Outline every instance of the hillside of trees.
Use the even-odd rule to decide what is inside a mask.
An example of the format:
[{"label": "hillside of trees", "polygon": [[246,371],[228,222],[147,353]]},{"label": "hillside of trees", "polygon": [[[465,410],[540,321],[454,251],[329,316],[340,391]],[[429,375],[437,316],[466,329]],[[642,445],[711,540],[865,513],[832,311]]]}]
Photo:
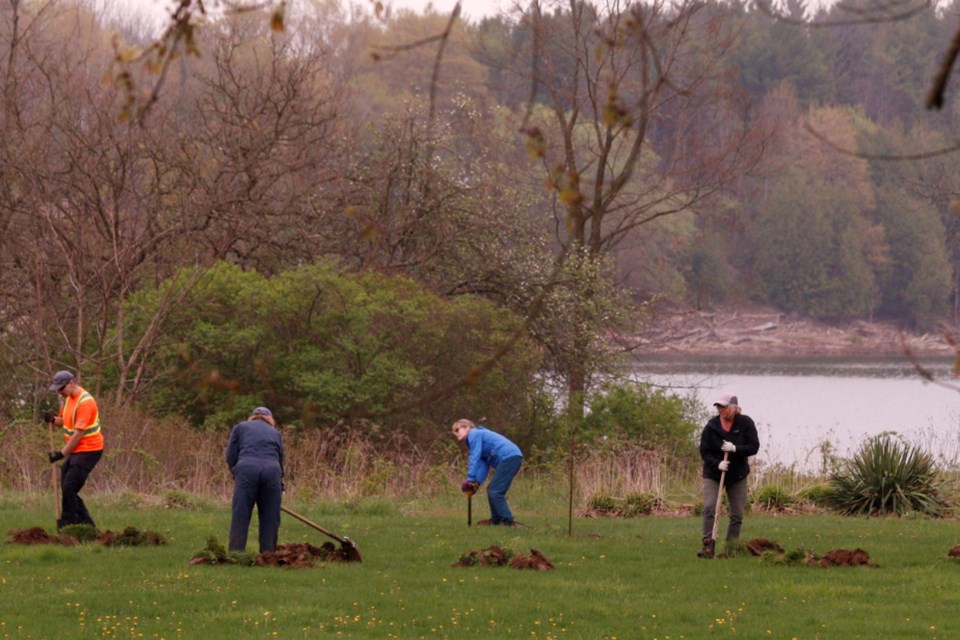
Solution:
[{"label": "hillside of trees", "polygon": [[227,424],[250,403],[290,406],[289,422],[322,425],[360,421],[417,431],[468,412],[535,428],[559,393],[575,418],[622,361],[618,336],[643,334],[646,319],[659,303],[720,310],[755,303],[819,321],[884,319],[920,329],[956,319],[960,303],[956,154],[937,152],[953,145],[960,104],[951,90],[942,110],[926,111],[923,98],[960,17],[960,4],[939,5],[904,20],[848,21],[851,2],[813,14],[801,2],[787,2],[784,21],[748,3],[558,3],[472,23],[434,13],[375,16],[364,7],[319,0],[288,3],[281,20],[267,11],[184,18],[162,37],[141,18],[99,12],[91,2],[14,2],[0,8],[2,103],[0,110],[0,360],[9,382],[0,393],[4,416],[38,414],[49,372],[66,367],[81,372],[86,386],[115,402],[181,416],[198,426]]}]

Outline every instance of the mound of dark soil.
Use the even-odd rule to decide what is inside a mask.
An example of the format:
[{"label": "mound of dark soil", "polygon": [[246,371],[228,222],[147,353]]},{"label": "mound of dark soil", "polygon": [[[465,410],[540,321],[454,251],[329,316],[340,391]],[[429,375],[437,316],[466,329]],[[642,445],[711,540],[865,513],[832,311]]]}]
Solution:
[{"label": "mound of dark soil", "polygon": [[291,568],[312,568],[318,562],[359,561],[359,552],[336,547],[332,542],[326,542],[319,547],[304,543],[279,545],[275,551],[256,554],[249,552],[237,552],[229,551],[214,537],[209,537],[206,547],[194,554],[190,561],[191,564],[202,564],[219,565],[224,564],[246,566],[265,566]]},{"label": "mound of dark soil", "polygon": [[[875,568],[879,566],[871,561],[868,552],[858,548],[854,550],[838,549],[829,551],[824,555],[819,555],[808,549],[801,548],[787,553],[778,544],[762,539],[755,539],[744,545],[747,550],[754,555],[761,556],[764,561],[786,566],[816,566],[825,568],[851,566],[862,566]],[[771,551],[776,553],[767,553]]]},{"label": "mound of dark soil", "polygon": [[350,555],[342,549],[337,547],[331,542],[325,542],[319,548],[308,543],[299,543],[283,545],[279,545],[275,551],[258,554],[254,563],[258,566],[273,566],[291,568],[306,568],[313,567],[317,561],[351,561]]},{"label": "mound of dark soil", "polygon": [[763,538],[757,538],[746,542],[744,546],[753,556],[761,556],[768,551],[774,551],[778,553],[784,553],[784,549],[777,543]]},{"label": "mound of dark soil", "polygon": [[35,527],[28,529],[24,529],[12,530],[7,533],[11,539],[7,542],[10,544],[34,545],[39,544],[59,544],[68,546],[72,546],[78,544],[78,540],[71,536],[61,536],[49,534],[42,527]]},{"label": "mound of dark soil", "polygon": [[955,558],[960,558],[960,545],[956,545],[950,549],[948,553],[948,557]]},{"label": "mound of dark soil", "polygon": [[[96,542],[105,546],[153,546],[167,544],[163,536],[150,530],[142,531],[134,527],[127,527],[121,532],[114,532],[109,530],[102,532],[97,531],[91,527],[91,531],[95,534],[87,542]],[[78,545],[81,541],[78,537],[71,535],[59,535],[51,534],[41,527],[35,527],[28,529],[12,530],[8,532],[10,539],[8,543],[29,545],[44,544],[56,544],[68,546]]]},{"label": "mound of dark soil", "polygon": [[530,555],[521,554],[509,549],[505,549],[495,545],[485,549],[475,550],[463,554],[453,566],[470,567],[475,566],[494,567],[507,566],[518,569],[555,570],[554,566],[544,554],[538,550],[532,548]]},{"label": "mound of dark soil", "polygon": [[528,557],[522,554],[517,554],[510,562],[510,567],[518,569],[533,569],[543,571],[555,570],[555,566],[538,549],[531,548],[531,553]]},{"label": "mound of dark soil", "polygon": [[817,560],[817,564],[822,567],[851,566],[862,566],[875,567],[879,566],[871,562],[869,554],[864,550],[858,548],[852,551],[843,549],[831,550]]}]

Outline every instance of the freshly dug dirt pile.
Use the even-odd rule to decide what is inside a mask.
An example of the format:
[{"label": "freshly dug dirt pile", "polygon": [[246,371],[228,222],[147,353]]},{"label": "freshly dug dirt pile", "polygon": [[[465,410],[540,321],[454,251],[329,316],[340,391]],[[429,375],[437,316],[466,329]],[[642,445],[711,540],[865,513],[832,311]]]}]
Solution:
[{"label": "freshly dug dirt pile", "polygon": [[[127,527],[120,533],[108,530],[104,532],[97,532],[91,528],[95,534],[87,542],[96,542],[105,546],[153,546],[166,544],[166,540],[159,534],[149,530],[141,531],[134,527]],[[80,539],[72,535],[60,535],[50,534],[40,527],[34,527],[29,529],[11,530],[8,534],[11,538],[9,543],[30,545],[41,544],[56,544],[70,546],[80,544]]]},{"label": "freshly dug dirt pile", "polygon": [[326,542],[318,548],[308,543],[298,543],[283,545],[278,545],[276,551],[257,554],[255,562],[256,566],[273,566],[289,568],[309,568],[314,566],[317,561],[330,561],[335,562],[352,560],[345,552],[330,542]]},{"label": "freshly dug dirt pile", "polygon": [[948,553],[948,557],[955,558],[960,558],[960,545],[956,545],[950,549]]},{"label": "freshly dug dirt pile", "polygon": [[538,550],[532,548],[529,556],[517,553],[510,549],[505,549],[495,545],[483,549],[471,551],[464,554],[452,566],[470,567],[475,566],[493,567],[506,566],[518,569],[554,570],[555,566]]},{"label": "freshly dug dirt pile", "polygon": [[337,547],[329,541],[318,547],[305,543],[280,544],[275,551],[256,554],[249,552],[230,552],[214,537],[210,537],[206,547],[194,554],[190,561],[191,564],[229,565],[294,568],[313,568],[318,561],[327,562],[346,562],[359,560],[359,556]]},{"label": "freshly dug dirt pile", "polygon": [[[868,552],[859,548],[852,550],[840,549],[832,550],[821,556],[808,549],[799,549],[786,553],[778,544],[762,539],[755,539],[744,545],[753,555],[761,556],[764,561],[787,566],[815,566],[824,568],[852,566],[861,566],[875,568],[879,566],[871,561]],[[777,553],[764,553],[767,551],[774,551]]]},{"label": "freshly dug dirt pile", "polygon": [[67,546],[78,545],[78,540],[71,536],[64,536],[52,535],[48,533],[41,527],[34,527],[29,529],[12,530],[8,532],[10,539],[7,544],[21,544],[25,545],[48,544],[59,544]]},{"label": "freshly dug dirt pile", "polygon": [[853,551],[842,549],[828,551],[826,555],[820,558],[817,563],[822,567],[849,566],[862,566],[875,567],[879,566],[870,561],[869,554],[864,550],[858,548]]},{"label": "freshly dug dirt pile", "polygon": [[778,553],[784,553],[784,549],[778,544],[766,539],[759,538],[748,541],[744,545],[751,554],[755,556],[762,556],[767,551],[775,551]]},{"label": "freshly dug dirt pile", "polygon": [[527,556],[520,554],[513,557],[510,562],[510,567],[518,569],[532,569],[544,571],[551,570],[555,570],[555,566],[537,549],[531,547],[531,555]]}]

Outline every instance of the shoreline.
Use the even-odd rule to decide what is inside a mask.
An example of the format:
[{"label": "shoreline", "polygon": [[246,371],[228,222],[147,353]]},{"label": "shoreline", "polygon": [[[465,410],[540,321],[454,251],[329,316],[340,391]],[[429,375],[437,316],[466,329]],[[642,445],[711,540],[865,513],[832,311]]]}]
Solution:
[{"label": "shoreline", "polygon": [[902,331],[895,323],[857,321],[833,324],[813,320],[792,318],[786,313],[767,310],[735,310],[730,312],[680,311],[659,314],[650,322],[648,331],[628,341],[638,356],[653,355],[803,357],[885,358],[895,356],[909,360],[913,357],[960,356],[960,346],[951,345],[952,335],[946,328],[940,333],[930,332],[921,334]]}]

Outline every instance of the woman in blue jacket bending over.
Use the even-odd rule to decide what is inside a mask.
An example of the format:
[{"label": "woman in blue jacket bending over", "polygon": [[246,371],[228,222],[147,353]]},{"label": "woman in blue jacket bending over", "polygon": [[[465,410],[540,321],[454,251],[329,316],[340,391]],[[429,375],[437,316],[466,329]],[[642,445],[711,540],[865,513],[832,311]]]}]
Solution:
[{"label": "woman in blue jacket bending over", "polygon": [[461,488],[463,492],[472,495],[485,480],[490,469],[496,470],[488,486],[487,491],[491,514],[490,525],[517,526],[506,499],[506,494],[521,466],[523,458],[521,450],[512,442],[505,437],[469,420],[461,419],[453,424],[452,431],[458,441],[466,440],[469,452],[469,462],[467,476]]}]

